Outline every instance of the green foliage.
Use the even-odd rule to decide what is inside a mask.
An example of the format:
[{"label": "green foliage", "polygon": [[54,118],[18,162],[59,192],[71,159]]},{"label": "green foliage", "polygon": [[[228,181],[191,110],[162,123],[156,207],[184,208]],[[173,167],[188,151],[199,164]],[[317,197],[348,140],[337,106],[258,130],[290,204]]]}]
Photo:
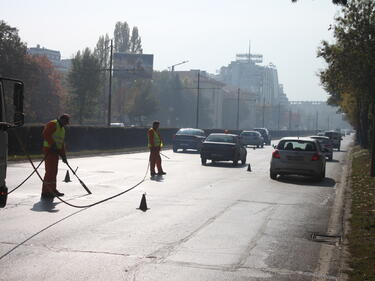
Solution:
[{"label": "green foliage", "polygon": [[92,120],[99,108],[100,84],[100,62],[96,56],[87,48],[81,53],[79,50],[72,61],[72,69],[68,76],[68,79],[71,90],[69,94],[69,105],[71,106],[72,114],[76,117],[79,124],[82,124],[85,119]]},{"label": "green foliage", "polygon": [[[351,0],[346,6],[342,8],[342,14],[335,19],[336,23],[333,28],[336,42],[331,44],[323,40],[322,45],[318,51],[318,56],[324,58],[327,63],[328,67],[320,73],[320,78],[323,86],[330,95],[329,103],[333,105],[339,105],[351,120],[350,121],[359,132],[361,145],[366,148],[368,144],[368,133],[370,121],[369,119],[370,105],[375,104],[375,67],[373,62],[375,61],[375,1]],[[355,104],[355,108],[344,105],[344,100],[350,100],[344,95],[351,95],[351,104]]]},{"label": "green foliage", "polygon": [[137,54],[142,54],[143,52],[141,40],[141,37],[139,36],[138,29],[137,27],[133,27],[132,32],[132,33],[130,41],[130,53]]},{"label": "green foliage", "polygon": [[114,35],[114,50],[117,52],[125,52],[123,53],[129,52],[130,48],[130,32],[129,25],[125,22],[117,22],[115,26]]}]

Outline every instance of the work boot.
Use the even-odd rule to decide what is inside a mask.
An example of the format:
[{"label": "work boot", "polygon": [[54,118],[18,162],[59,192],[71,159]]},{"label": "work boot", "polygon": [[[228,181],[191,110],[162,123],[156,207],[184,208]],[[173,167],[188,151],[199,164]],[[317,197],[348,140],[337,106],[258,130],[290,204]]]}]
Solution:
[{"label": "work boot", "polygon": [[151,172],[151,177],[153,177],[157,174],[155,172]]},{"label": "work boot", "polygon": [[64,196],[64,193],[62,193],[57,190],[53,193],[55,193],[55,196],[59,196],[60,197]]},{"label": "work boot", "polygon": [[157,173],[159,174],[157,175],[166,175],[166,172],[162,171]]}]

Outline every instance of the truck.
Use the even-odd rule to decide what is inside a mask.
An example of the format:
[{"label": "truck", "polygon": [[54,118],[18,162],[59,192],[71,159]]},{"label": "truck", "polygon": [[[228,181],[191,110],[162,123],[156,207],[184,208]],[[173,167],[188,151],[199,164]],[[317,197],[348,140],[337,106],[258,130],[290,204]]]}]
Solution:
[{"label": "truck", "polygon": [[24,123],[23,102],[24,94],[24,84],[21,80],[6,78],[0,76],[0,208],[4,208],[6,206],[8,191],[6,184],[6,177],[8,153],[8,132],[6,131],[22,126]]}]

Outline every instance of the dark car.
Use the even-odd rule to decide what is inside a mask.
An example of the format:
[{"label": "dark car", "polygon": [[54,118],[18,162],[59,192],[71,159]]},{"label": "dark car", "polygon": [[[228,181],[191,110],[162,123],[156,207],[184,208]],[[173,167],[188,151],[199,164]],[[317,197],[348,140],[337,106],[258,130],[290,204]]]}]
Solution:
[{"label": "dark car", "polygon": [[271,145],[271,136],[267,128],[255,128],[254,131],[258,131],[262,136],[264,141],[264,144],[269,145]]},{"label": "dark car", "polygon": [[327,131],[323,134],[331,140],[333,147],[334,148],[336,148],[339,152],[340,150],[342,137],[340,132],[334,131]]},{"label": "dark car", "polygon": [[181,128],[176,134],[173,139],[173,152],[177,152],[178,149],[182,149],[184,150],[189,149],[200,150],[202,145],[202,142],[205,140],[206,136],[204,131],[200,129],[188,128]]},{"label": "dark car", "polygon": [[201,161],[202,165],[206,165],[208,159],[213,162],[218,161],[233,161],[233,165],[236,166],[240,160],[243,165],[246,163],[247,152],[245,147],[241,143],[238,135],[231,134],[211,133],[206,139],[202,145],[200,156],[201,154]]}]

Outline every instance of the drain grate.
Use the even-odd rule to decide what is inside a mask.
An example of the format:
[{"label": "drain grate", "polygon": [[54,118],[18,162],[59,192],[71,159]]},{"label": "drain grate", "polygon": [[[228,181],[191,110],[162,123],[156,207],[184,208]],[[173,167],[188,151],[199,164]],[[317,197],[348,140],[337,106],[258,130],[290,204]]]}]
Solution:
[{"label": "drain grate", "polygon": [[338,246],[341,242],[342,238],[340,235],[332,235],[317,233],[312,233],[311,235],[311,239],[312,241],[326,243]]}]

